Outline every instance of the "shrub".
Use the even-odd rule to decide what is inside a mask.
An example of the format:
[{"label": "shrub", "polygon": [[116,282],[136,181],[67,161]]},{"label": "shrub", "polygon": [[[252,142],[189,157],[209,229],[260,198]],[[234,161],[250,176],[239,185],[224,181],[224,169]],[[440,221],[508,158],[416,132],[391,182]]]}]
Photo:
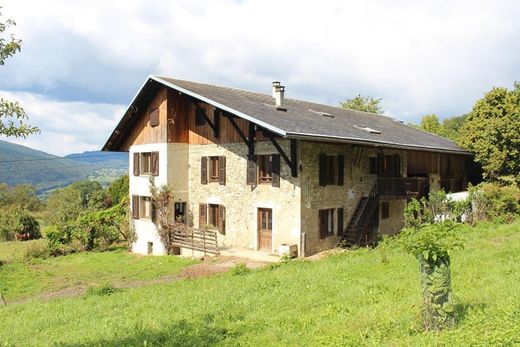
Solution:
[{"label": "shrub", "polygon": [[41,238],[40,226],[36,219],[27,211],[13,208],[8,208],[0,210],[0,241],[11,241],[15,239],[23,240],[36,239]]},{"label": "shrub", "polygon": [[241,262],[240,262],[231,268],[231,274],[236,276],[240,276],[249,274],[251,271],[246,265],[245,263]]},{"label": "shrub", "polygon": [[109,296],[121,290],[117,288],[116,288],[111,284],[102,284],[104,285],[88,287],[85,293],[85,296]]},{"label": "shrub", "polygon": [[48,258],[50,254],[48,246],[46,244],[38,242],[34,242],[27,247],[24,257],[26,260],[37,259],[43,259]]},{"label": "shrub", "polygon": [[474,187],[470,188],[470,196],[472,203],[472,212],[471,216],[473,221],[490,221],[494,220],[510,222],[516,218],[520,213],[520,189],[515,185],[501,185],[497,183],[482,183]]}]

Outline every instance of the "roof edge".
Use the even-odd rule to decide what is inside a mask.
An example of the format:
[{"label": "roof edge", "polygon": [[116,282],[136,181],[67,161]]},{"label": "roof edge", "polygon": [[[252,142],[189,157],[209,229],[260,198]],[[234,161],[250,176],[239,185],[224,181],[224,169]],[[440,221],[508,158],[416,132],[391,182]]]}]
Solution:
[{"label": "roof edge", "polygon": [[287,133],[287,137],[292,139],[313,140],[317,141],[336,142],[358,144],[400,149],[416,150],[420,150],[432,152],[446,153],[473,156],[473,153],[470,152],[463,149],[458,150],[435,147],[393,143],[388,142],[347,137],[334,137],[316,134],[302,133]]}]

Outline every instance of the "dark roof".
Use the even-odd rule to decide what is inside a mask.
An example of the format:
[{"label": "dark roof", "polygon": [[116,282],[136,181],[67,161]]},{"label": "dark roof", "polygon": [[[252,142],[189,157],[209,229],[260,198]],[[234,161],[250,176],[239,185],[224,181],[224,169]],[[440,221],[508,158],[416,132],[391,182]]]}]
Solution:
[{"label": "dark roof", "polygon": [[[149,76],[152,80],[189,95],[214,106],[251,121],[283,137],[339,142],[347,142],[381,146],[447,152],[468,153],[450,140],[409,126],[387,116],[351,110],[300,100],[285,98],[284,102],[285,112],[275,109],[273,95],[253,92],[201,83],[156,76]],[[363,125],[380,133],[375,133],[362,129]],[[110,139],[104,148],[108,150]],[[150,83],[144,83],[142,90]],[[119,125],[124,125],[123,119]]]}]

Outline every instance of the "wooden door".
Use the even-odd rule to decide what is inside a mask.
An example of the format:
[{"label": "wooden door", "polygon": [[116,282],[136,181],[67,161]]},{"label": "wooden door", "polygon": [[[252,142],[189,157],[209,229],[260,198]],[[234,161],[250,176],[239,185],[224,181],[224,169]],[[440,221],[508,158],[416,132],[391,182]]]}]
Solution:
[{"label": "wooden door", "polygon": [[260,250],[265,250],[272,251],[272,209],[258,208],[258,245]]}]

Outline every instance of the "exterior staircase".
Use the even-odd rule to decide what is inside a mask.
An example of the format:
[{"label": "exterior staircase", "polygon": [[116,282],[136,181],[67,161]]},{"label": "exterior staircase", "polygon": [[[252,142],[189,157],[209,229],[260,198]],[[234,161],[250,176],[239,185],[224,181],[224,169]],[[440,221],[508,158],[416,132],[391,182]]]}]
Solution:
[{"label": "exterior staircase", "polygon": [[368,195],[361,198],[345,230],[342,243],[347,246],[367,246],[375,243],[375,233],[374,231],[377,226],[378,220],[376,217],[378,210],[379,200],[378,189],[377,191],[378,184],[376,182],[370,191]]}]

